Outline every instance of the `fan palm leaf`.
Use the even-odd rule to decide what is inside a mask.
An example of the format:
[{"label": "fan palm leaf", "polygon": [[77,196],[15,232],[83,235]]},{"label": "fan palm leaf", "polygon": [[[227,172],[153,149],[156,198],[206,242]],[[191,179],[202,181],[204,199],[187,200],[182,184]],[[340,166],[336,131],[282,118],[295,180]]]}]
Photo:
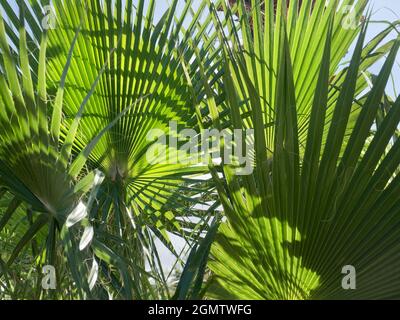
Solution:
[{"label": "fan palm leaf", "polygon": [[[398,223],[399,197],[395,196],[398,188],[399,148],[391,142],[399,123],[399,98],[392,106],[371,138],[371,143],[366,142],[373,127],[400,44],[398,39],[391,43],[387,59],[370,92],[359,103],[359,112],[351,113],[358,94],[357,87],[360,68],[363,63],[363,45],[367,24],[362,24],[359,38],[350,65],[343,73],[344,79],[334,104],[330,107],[331,71],[335,64],[335,27],[340,16],[333,9],[328,15],[322,58],[318,59],[315,67],[319,74],[312,90],[299,94],[313,96],[305,130],[305,143],[301,137],[304,108],[297,92],[296,71],[305,63],[291,49],[291,25],[284,22],[274,30],[279,29],[279,61],[277,65],[276,88],[268,99],[274,101],[273,128],[268,128],[265,123],[265,108],[262,104],[264,92],[261,88],[265,81],[256,82],[242,52],[226,48],[226,71],[224,79],[227,102],[233,118],[237,119],[241,97],[249,97],[250,115],[255,131],[255,173],[239,178],[231,166],[224,166],[226,185],[219,191],[228,221],[222,225],[212,249],[212,256],[209,265],[214,274],[213,284],[209,292],[211,297],[245,299],[292,299],[395,298],[400,286],[397,273],[400,261],[398,255]],[[357,272],[357,290],[344,290],[341,284],[343,266],[353,266]],[[235,128],[248,128],[248,122],[244,119],[233,123]],[[267,146],[272,151],[269,162],[265,152]],[[248,59],[256,61],[259,57],[255,51]]]},{"label": "fan palm leaf", "polygon": [[[198,201],[189,196],[208,190],[209,186],[200,187],[193,175],[206,172],[202,166],[191,167],[178,163],[152,163],[147,158],[147,152],[154,142],[148,139],[150,129],[167,132],[171,120],[184,127],[196,125],[195,113],[181,65],[181,58],[190,61],[195,51],[185,44],[205,41],[204,26],[198,21],[206,4],[205,0],[195,14],[189,1],[179,16],[175,14],[177,0],[158,22],[154,20],[155,1],[137,3],[117,1],[113,4],[100,1],[75,1],[74,7],[59,0],[52,3],[56,18],[56,30],[47,30],[36,24],[43,16],[42,8],[49,2],[32,2],[30,6],[24,1],[18,3],[19,12],[29,12],[23,19],[15,19],[14,8],[4,5],[10,21],[4,26],[4,47],[14,46],[13,39],[25,39],[27,34],[30,47],[19,44],[8,55],[10,61],[26,57],[17,67],[24,67],[21,79],[29,72],[31,86],[37,85],[42,98],[47,104],[41,104],[41,117],[33,116],[28,123],[35,139],[36,157],[43,172],[36,173],[37,166],[22,172],[24,164],[32,154],[20,159],[21,169],[17,165],[9,166],[1,180],[18,197],[32,204],[42,191],[33,210],[47,213],[60,211],[57,205],[63,205],[68,212],[79,209],[77,193],[73,186],[80,186],[94,177],[90,172],[101,170],[105,176],[104,182],[96,190],[97,197],[90,201],[89,220],[94,224],[96,239],[92,240],[91,249],[98,260],[117,267],[123,276],[122,283],[115,282],[114,290],[118,286],[126,289],[124,298],[152,296],[149,278],[155,279],[162,298],[169,296],[154,237],[158,238],[180,260],[170,240],[168,230],[183,238],[188,242],[196,240],[202,229],[190,219],[195,214],[187,209]],[[187,31],[182,25],[189,12],[195,16]],[[15,31],[14,26],[21,25],[21,20],[27,24],[31,32]],[[46,49],[35,50],[35,44],[45,37]],[[114,271],[105,267],[102,275],[115,277]],[[7,69],[5,73],[19,79],[19,70],[11,72]],[[212,63],[207,51],[202,51],[205,62]],[[135,282],[134,293],[128,287],[130,277]],[[71,190],[71,200],[65,199],[65,190]],[[37,177],[29,181],[30,172],[35,172]],[[60,229],[66,219],[65,213],[59,224]],[[53,159],[47,149],[56,150]],[[18,177],[24,177],[26,181],[19,185]],[[49,111],[52,117],[48,123],[45,118]],[[14,153],[20,157],[19,144]],[[147,263],[151,268],[150,274],[145,270]],[[40,177],[45,176],[50,182],[46,183]],[[208,18],[203,24],[208,25],[212,18]],[[88,192],[88,185],[83,185],[84,191]],[[14,134],[23,134],[11,128]],[[64,227],[60,234],[66,236]],[[73,49],[68,46],[73,42]]]}]

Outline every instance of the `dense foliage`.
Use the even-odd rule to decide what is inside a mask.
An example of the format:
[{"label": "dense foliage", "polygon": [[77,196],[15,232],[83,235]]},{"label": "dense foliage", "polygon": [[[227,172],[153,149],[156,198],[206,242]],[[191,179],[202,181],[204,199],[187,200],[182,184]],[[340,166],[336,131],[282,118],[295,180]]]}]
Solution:
[{"label": "dense foliage", "polygon": [[[306,0],[251,1],[173,0],[169,8],[158,17],[157,0],[1,1],[0,48],[0,298],[9,299],[286,299],[397,298],[400,290],[400,146],[399,133],[400,97],[391,98],[385,93],[400,46],[400,38],[389,40],[399,23],[393,21],[370,41],[364,41],[370,21],[367,0],[320,1]],[[242,132],[255,131],[245,142],[255,145],[248,155],[254,168],[250,174],[238,174],[237,163],[211,161],[211,155],[206,163],[158,161],[147,156],[157,142],[148,138],[153,129],[172,139],[174,134],[168,131],[173,121],[181,129]],[[357,290],[344,290],[341,286],[343,266],[352,265],[357,271]],[[43,289],[43,266],[55,266],[56,284],[53,290]],[[381,59],[385,63],[377,76],[368,71]],[[170,270],[164,260],[166,251],[176,261]],[[351,62],[345,61],[351,51]]]}]

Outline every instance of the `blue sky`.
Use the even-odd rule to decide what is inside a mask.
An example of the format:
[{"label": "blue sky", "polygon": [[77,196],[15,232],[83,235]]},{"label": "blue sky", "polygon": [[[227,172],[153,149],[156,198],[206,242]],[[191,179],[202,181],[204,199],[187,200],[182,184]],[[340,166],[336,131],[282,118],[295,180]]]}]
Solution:
[{"label": "blue sky", "polygon": [[[387,20],[391,21],[400,20],[400,0],[371,0],[371,4],[373,9],[373,14],[372,18],[374,21]],[[397,57],[396,64],[393,71],[394,83],[388,90],[390,94],[394,95],[395,91],[399,96],[400,92],[400,53]],[[387,27],[387,24],[377,23],[372,23],[369,28],[368,39],[370,39],[379,32]],[[382,65],[382,61],[370,69],[375,73],[379,71],[379,69]],[[394,31],[391,38],[395,38],[396,34]]]}]

